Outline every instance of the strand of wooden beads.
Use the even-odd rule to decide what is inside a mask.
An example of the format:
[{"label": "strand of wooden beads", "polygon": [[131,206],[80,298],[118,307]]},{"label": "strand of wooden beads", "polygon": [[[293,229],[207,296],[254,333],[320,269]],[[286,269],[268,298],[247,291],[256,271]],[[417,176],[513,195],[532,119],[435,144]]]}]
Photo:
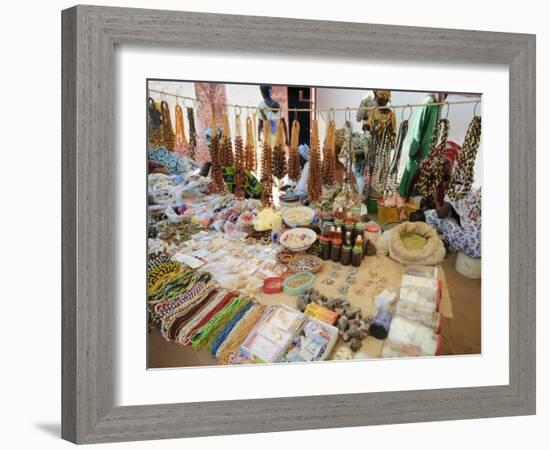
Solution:
[{"label": "strand of wooden beads", "polygon": [[300,129],[300,125],[298,120],[294,119],[292,124],[291,139],[289,153],[288,169],[288,173],[290,180],[297,182],[299,180],[301,173],[300,162],[298,150]]},{"label": "strand of wooden beads", "polygon": [[320,201],[322,192],[321,167],[320,150],[318,126],[318,122],[315,118],[312,122],[312,125],[310,139],[310,157],[309,162],[308,185],[308,200],[311,202],[316,202]]},{"label": "strand of wooden beads", "polygon": [[210,192],[217,193],[223,193],[225,190],[225,184],[223,178],[223,171],[221,157],[222,150],[220,147],[218,137],[218,133],[215,115],[213,112],[212,115],[210,130],[211,128],[211,137],[209,147],[211,159],[211,182],[209,188]]},{"label": "strand of wooden beads", "polygon": [[175,137],[171,122],[170,115],[169,107],[167,102],[164,99],[161,103],[162,125],[163,140],[163,144],[167,150],[173,151],[175,144]]},{"label": "strand of wooden beads", "polygon": [[480,144],[481,132],[481,116],[474,116],[469,125],[462,148],[458,156],[456,165],[452,173],[447,194],[451,199],[455,200],[462,199],[470,190],[473,183],[474,171],[474,167],[478,150]]},{"label": "strand of wooden beads", "polygon": [[277,122],[277,126],[276,135],[275,145],[273,149],[273,163],[272,161],[273,174],[277,179],[281,180],[286,175],[287,171],[287,165],[285,152],[284,125],[283,121],[280,118]]},{"label": "strand of wooden beads", "polygon": [[256,154],[256,148],[254,138],[253,129],[253,125],[251,117],[247,117],[246,122],[246,131],[245,154],[245,167],[246,171],[253,172],[255,173],[257,169]]},{"label": "strand of wooden beads", "polygon": [[176,104],[175,109],[176,128],[175,137],[175,152],[181,155],[185,155],[187,151],[189,146],[185,132],[182,107],[178,104]]},{"label": "strand of wooden beads", "polygon": [[334,120],[330,120],[327,127],[326,135],[324,144],[322,172],[323,184],[324,186],[329,187],[333,185],[335,180],[336,151],[336,125]]},{"label": "strand of wooden beads", "polygon": [[236,113],[235,120],[235,157],[234,180],[235,190],[234,188],[235,198],[242,199],[245,195],[245,185],[246,177],[244,165],[244,152],[242,134],[241,115]]},{"label": "strand of wooden beads", "polygon": [[187,107],[187,116],[189,128],[189,141],[188,154],[191,159],[195,160],[196,154],[197,139],[197,135],[194,116],[194,111],[192,107]]},{"label": "strand of wooden beads", "polygon": [[270,142],[271,137],[270,134],[270,120],[264,120],[264,138],[262,156],[262,167],[261,180],[262,190],[261,199],[263,207],[268,207],[272,205],[272,190],[273,186],[272,171],[272,152]]},{"label": "strand of wooden beads", "polygon": [[223,117],[222,138],[222,167],[229,167],[233,166],[234,160],[233,150],[232,145],[230,131],[228,115],[224,113]]},{"label": "strand of wooden beads", "polygon": [[423,161],[421,167],[421,174],[416,184],[416,188],[420,194],[425,197],[429,197],[436,189],[443,177],[444,165],[445,160],[444,156],[448,134],[449,126],[449,121],[444,118],[439,120],[432,135],[432,139],[430,149],[426,157]]}]

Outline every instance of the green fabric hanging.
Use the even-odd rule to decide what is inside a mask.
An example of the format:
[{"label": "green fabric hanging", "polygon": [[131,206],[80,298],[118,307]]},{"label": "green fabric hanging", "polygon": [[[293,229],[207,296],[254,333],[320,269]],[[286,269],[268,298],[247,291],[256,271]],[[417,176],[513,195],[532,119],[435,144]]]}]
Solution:
[{"label": "green fabric hanging", "polygon": [[[406,197],[411,179],[421,161],[425,158],[429,150],[433,131],[441,114],[442,106],[423,106],[420,111],[414,123],[409,151],[408,160],[398,190],[399,194],[403,197]],[[425,105],[435,103],[433,96],[427,96],[422,103]]]}]

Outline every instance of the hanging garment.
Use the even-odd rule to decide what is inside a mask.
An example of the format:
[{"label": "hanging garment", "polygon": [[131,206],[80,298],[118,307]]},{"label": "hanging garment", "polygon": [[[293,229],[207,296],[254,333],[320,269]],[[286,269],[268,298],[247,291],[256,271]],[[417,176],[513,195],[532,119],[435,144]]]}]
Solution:
[{"label": "hanging garment", "polygon": [[[438,120],[441,114],[441,106],[424,106],[420,110],[414,122],[407,164],[400,183],[398,191],[402,197],[406,197],[411,179],[421,161],[425,158],[430,148],[433,131]],[[435,102],[433,96],[427,96],[422,103],[425,105],[429,105]]]}]

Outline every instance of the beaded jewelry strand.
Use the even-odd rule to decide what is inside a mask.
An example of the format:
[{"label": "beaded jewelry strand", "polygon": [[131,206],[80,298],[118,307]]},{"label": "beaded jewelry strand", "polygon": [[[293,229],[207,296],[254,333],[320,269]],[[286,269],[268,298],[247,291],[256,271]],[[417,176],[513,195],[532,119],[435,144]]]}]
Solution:
[{"label": "beaded jewelry strand", "polygon": [[233,166],[234,160],[230,131],[228,115],[224,113],[223,117],[222,138],[221,144],[222,158],[222,167],[229,167]]},{"label": "beaded jewelry strand", "polygon": [[188,154],[191,159],[195,160],[196,153],[197,139],[197,134],[195,125],[194,112],[193,108],[189,107],[187,109],[187,116],[189,127],[189,143]]},{"label": "beaded jewelry strand", "polygon": [[426,157],[422,162],[421,167],[421,174],[416,184],[416,188],[420,194],[425,197],[429,197],[436,189],[443,177],[444,165],[445,160],[444,156],[448,134],[449,126],[449,121],[442,117],[438,122],[433,132],[430,149]]},{"label": "beaded jewelry strand", "polygon": [[163,100],[161,103],[162,125],[163,144],[168,150],[173,151],[175,144],[175,137],[171,122],[170,115],[169,107],[167,102]]},{"label": "beaded jewelry strand", "polygon": [[236,114],[235,119],[235,156],[234,179],[234,187],[235,185],[234,193],[236,198],[241,199],[245,197],[245,188],[246,176],[244,166],[244,154],[242,134],[241,118],[240,114]]},{"label": "beaded jewelry strand", "polygon": [[217,193],[221,193],[225,192],[225,185],[223,177],[221,155],[221,149],[219,144],[215,114],[212,108],[211,129],[211,137],[209,147],[212,165],[211,168],[211,181],[209,187],[210,192]]},{"label": "beaded jewelry strand", "polygon": [[403,120],[400,125],[396,143],[396,147],[386,178],[385,184],[381,193],[385,196],[391,196],[396,192],[398,185],[398,174],[404,141],[407,135],[409,124],[408,120]]},{"label": "beaded jewelry strand", "polygon": [[336,125],[334,120],[330,120],[328,124],[324,145],[323,155],[322,174],[323,182],[324,186],[329,187],[333,185],[335,180],[336,150]]},{"label": "beaded jewelry strand", "polygon": [[284,127],[284,123],[280,118],[277,123],[276,138],[275,145],[273,149],[273,160],[272,164],[273,170],[273,174],[276,178],[280,180],[286,175],[287,171],[287,165],[285,152]]},{"label": "beaded jewelry strand", "polygon": [[289,153],[288,169],[288,173],[290,180],[297,182],[299,180],[301,173],[300,163],[298,149],[299,142],[300,126],[299,122],[295,119],[292,124],[291,137],[291,141]]},{"label": "beaded jewelry strand", "polygon": [[456,165],[452,173],[447,193],[448,197],[454,200],[462,199],[470,190],[473,182],[474,172],[474,167],[478,149],[480,144],[481,132],[481,116],[474,116],[469,125],[462,148],[458,156]]},{"label": "beaded jewelry strand", "polygon": [[312,122],[310,141],[310,155],[308,179],[308,200],[311,202],[318,202],[321,198],[322,189],[321,180],[321,168],[320,151],[319,138],[318,123],[315,118]]},{"label": "beaded jewelry strand", "polygon": [[245,167],[246,171],[255,173],[257,170],[256,149],[253,131],[253,125],[251,117],[247,117],[246,122],[246,131],[245,154]]},{"label": "beaded jewelry strand", "polygon": [[264,207],[272,206],[272,191],[273,187],[272,168],[272,152],[270,142],[271,137],[270,134],[270,124],[267,119],[264,123],[264,138],[262,160],[262,164],[261,183],[262,187],[261,200]]},{"label": "beaded jewelry strand", "polygon": [[182,107],[178,104],[176,104],[175,109],[176,128],[175,139],[175,152],[181,155],[185,155],[187,151],[189,146],[185,132]]}]

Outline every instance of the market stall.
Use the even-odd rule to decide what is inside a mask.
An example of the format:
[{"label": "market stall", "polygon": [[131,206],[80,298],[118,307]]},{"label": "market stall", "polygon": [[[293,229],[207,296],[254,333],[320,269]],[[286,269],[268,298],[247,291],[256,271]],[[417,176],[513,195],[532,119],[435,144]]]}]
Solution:
[{"label": "market stall", "polygon": [[[399,195],[397,174],[409,120],[402,121],[399,128],[386,105],[389,91],[375,91],[375,104],[361,103],[369,139],[362,140],[364,159],[360,175],[357,139],[348,120],[337,130],[332,107],[323,138],[316,117],[312,118],[308,145],[299,142],[300,124],[295,119],[288,128],[278,108],[269,103],[258,131],[255,116],[241,117],[242,107],[235,107],[232,127],[227,112],[217,118],[215,105],[211,105],[210,127],[204,132],[210,157],[206,171],[196,163],[197,133],[191,107],[187,109],[190,140],[186,136],[181,106],[176,111],[176,126],[173,132],[167,102],[149,101],[148,200],[148,320],[151,334],[208,356],[213,364],[276,363],[341,359],[439,355],[441,348],[441,332],[446,320],[453,317],[452,298],[441,263],[447,250],[436,228],[423,222],[410,222],[411,216],[421,210],[419,201]],[[438,192],[444,178],[448,119],[439,119],[430,136],[427,156],[420,165],[417,188],[425,199]],[[455,167],[450,194],[457,200],[470,188],[476,140],[468,137],[468,157]],[[375,207],[369,207],[369,197],[378,196]],[[472,133],[479,133],[477,115]],[[366,195],[357,188],[359,181],[367,191]],[[351,108],[346,108],[346,119],[351,118]]]}]

